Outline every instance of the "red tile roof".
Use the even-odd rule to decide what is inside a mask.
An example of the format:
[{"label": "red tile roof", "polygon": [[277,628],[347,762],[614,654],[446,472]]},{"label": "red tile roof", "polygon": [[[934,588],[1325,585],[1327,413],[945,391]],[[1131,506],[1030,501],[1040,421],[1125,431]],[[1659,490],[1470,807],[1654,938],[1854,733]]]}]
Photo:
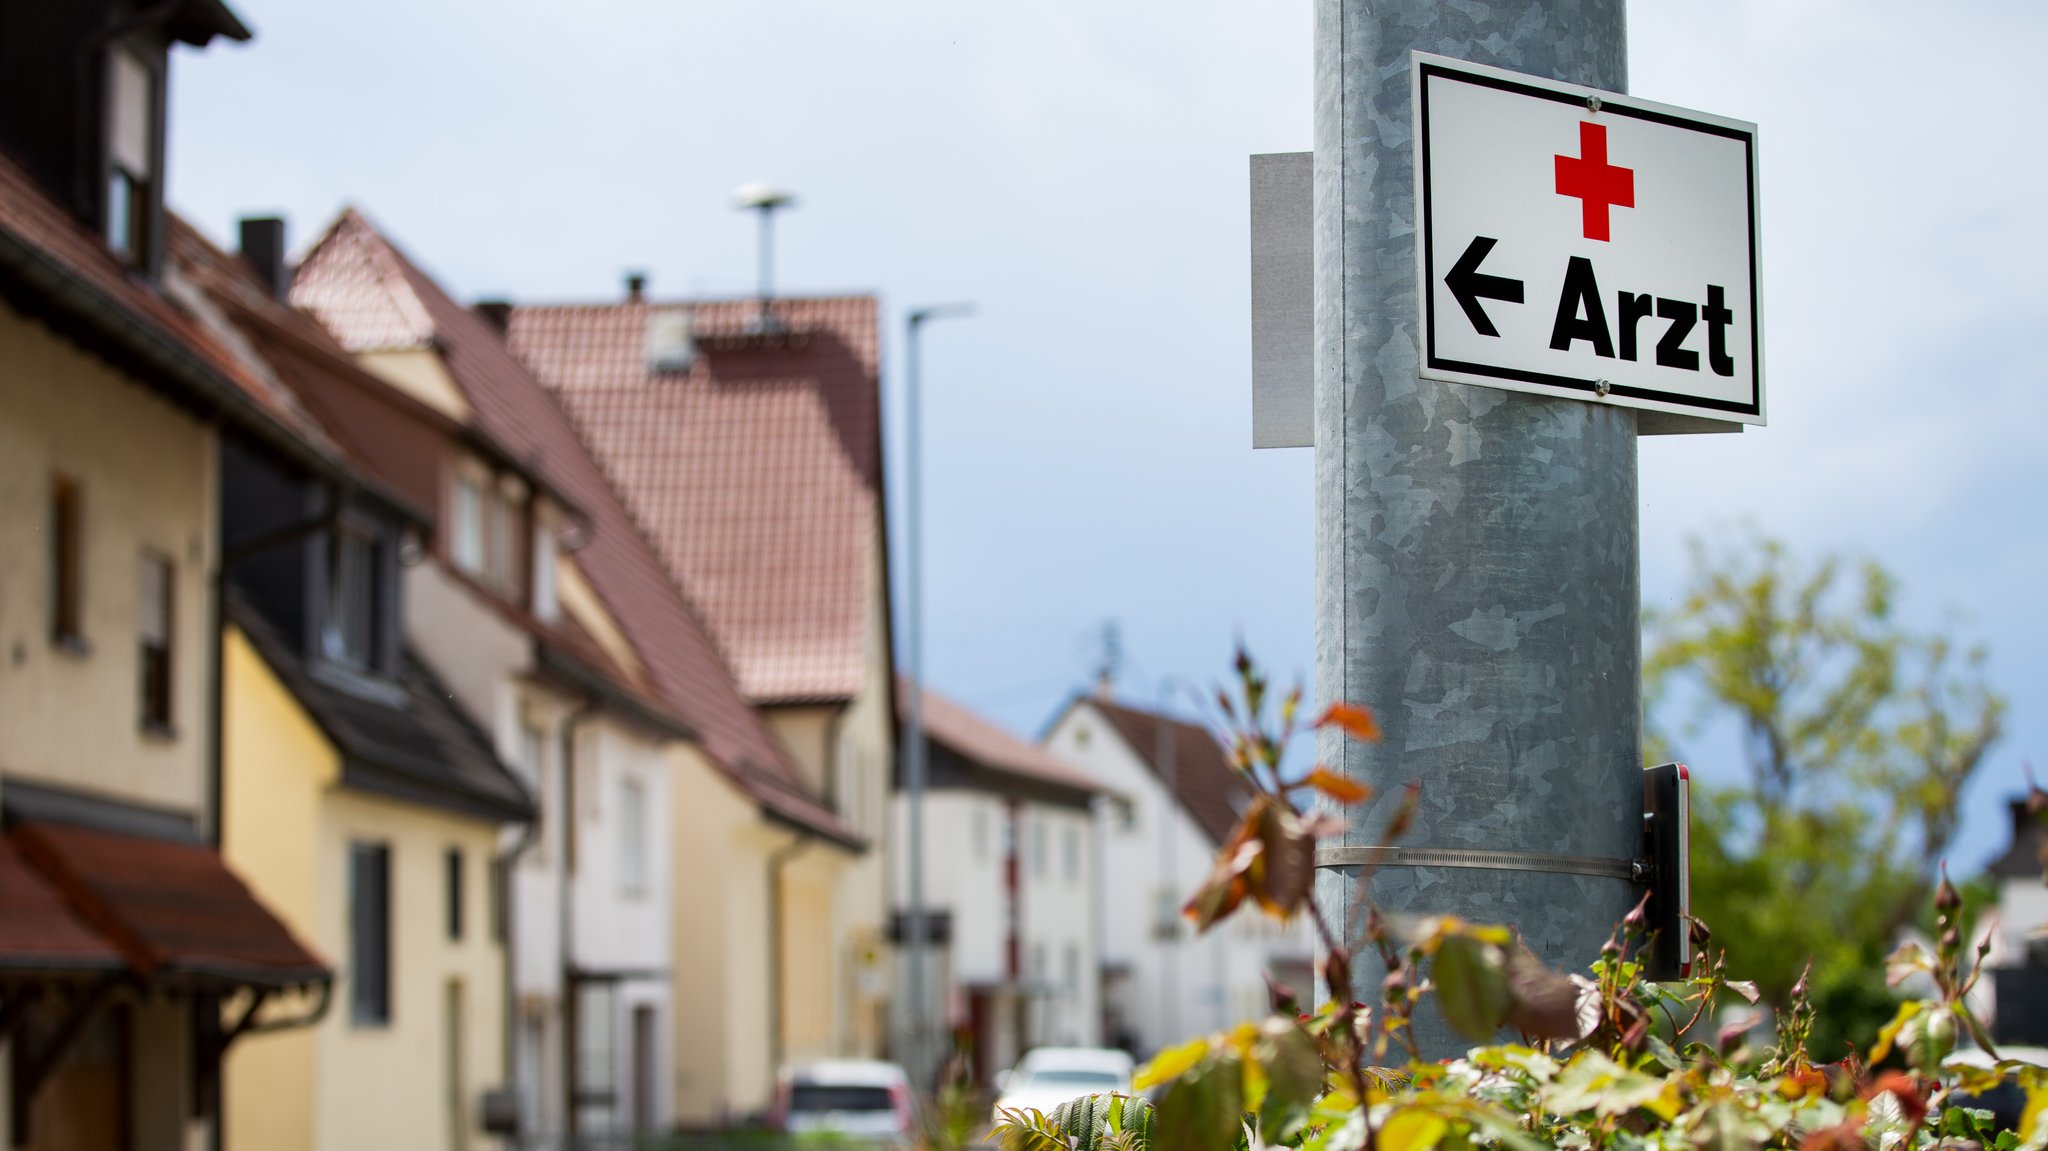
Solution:
[{"label": "red tile roof", "polygon": [[[1103,786],[1081,770],[1001,728],[945,696],[928,689],[922,695],[922,719],[928,739],[991,771],[1093,794],[1103,792]],[[906,680],[898,684],[899,712],[907,708],[911,685]]]},{"label": "red tile roof", "polygon": [[[1250,800],[1250,788],[1230,765],[1225,749],[1205,726],[1092,697],[1084,701],[1106,718],[1123,741],[1164,783],[1170,772],[1164,751],[1170,746],[1172,785],[1189,817],[1220,847],[1236,827],[1241,809]],[[1172,736],[1162,748],[1162,723]]]},{"label": "red tile roof", "polygon": [[227,867],[217,853],[201,844],[150,838],[52,822],[22,821],[10,828],[9,839],[91,927],[113,944],[140,977],[187,976],[272,986],[290,986],[329,979],[327,966],[272,915]]},{"label": "red tile roof", "polygon": [[0,836],[0,975],[29,971],[111,970],[123,967],[122,956],[102,936],[83,923],[46,879],[23,859],[11,840]]},{"label": "red tile roof", "polygon": [[[869,639],[887,629],[872,622],[883,519],[876,302],[872,296],[777,299],[778,335],[759,336],[757,300],[520,307],[509,316],[510,346],[567,405],[677,582],[709,621],[749,697],[763,703],[846,700],[859,693],[870,664]],[[698,353],[687,372],[654,371],[647,352],[649,321],[663,315],[686,322]]]},{"label": "red tile roof", "polygon": [[715,764],[770,813],[850,844],[859,842],[851,828],[808,790],[790,754],[740,692],[713,639],[677,589],[556,399],[517,361],[491,324],[457,303],[355,210],[348,210],[302,261],[292,291],[293,304],[308,308],[352,351],[421,346],[424,339],[438,349],[481,428],[590,517],[588,542],[573,555],[577,564],[629,638],[658,698],[689,724]]}]

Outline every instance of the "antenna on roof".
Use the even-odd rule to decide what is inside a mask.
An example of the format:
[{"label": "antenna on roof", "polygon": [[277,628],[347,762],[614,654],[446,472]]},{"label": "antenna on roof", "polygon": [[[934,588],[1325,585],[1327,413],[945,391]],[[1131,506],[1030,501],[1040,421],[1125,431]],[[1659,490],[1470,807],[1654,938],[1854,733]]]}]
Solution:
[{"label": "antenna on roof", "polygon": [[734,193],[735,206],[757,212],[759,245],[758,269],[759,281],[759,306],[758,329],[763,332],[773,331],[778,326],[771,312],[772,236],[772,219],[776,210],[794,205],[795,197],[790,193],[765,182],[754,182],[740,186]]},{"label": "antenna on roof", "polygon": [[1113,690],[1115,682],[1124,665],[1124,654],[1119,620],[1112,618],[1103,621],[1094,638],[1097,654],[1095,670],[1095,693],[1098,699],[1108,700],[1113,698]]}]

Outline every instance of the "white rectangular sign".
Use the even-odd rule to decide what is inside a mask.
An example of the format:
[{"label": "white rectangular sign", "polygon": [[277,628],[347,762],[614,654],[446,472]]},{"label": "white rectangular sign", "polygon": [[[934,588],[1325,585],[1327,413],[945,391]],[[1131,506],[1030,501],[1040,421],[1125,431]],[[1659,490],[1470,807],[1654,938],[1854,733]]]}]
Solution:
[{"label": "white rectangular sign", "polygon": [[1764,424],[1755,125],[1422,53],[1414,53],[1412,69],[1423,376],[1747,424]]}]

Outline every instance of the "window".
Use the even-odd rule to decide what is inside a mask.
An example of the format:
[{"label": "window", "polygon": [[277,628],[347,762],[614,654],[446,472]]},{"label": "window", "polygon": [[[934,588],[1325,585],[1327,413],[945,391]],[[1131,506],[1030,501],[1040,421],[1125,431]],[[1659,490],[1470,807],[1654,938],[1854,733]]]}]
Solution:
[{"label": "window", "polygon": [[1155,887],[1153,896],[1154,906],[1153,936],[1155,940],[1168,941],[1179,939],[1181,928],[1180,899],[1171,885]]},{"label": "window", "polygon": [[1063,959],[1062,988],[1065,996],[1070,1002],[1078,999],[1080,987],[1080,956],[1078,944],[1070,942],[1064,946]]},{"label": "window", "polygon": [[508,490],[511,481],[504,481],[490,489],[486,503],[485,540],[485,574],[490,581],[502,589],[516,588],[520,582],[517,570],[517,519],[518,507]]},{"label": "window", "polygon": [[351,843],[349,863],[350,955],[350,1019],[356,1026],[376,1026],[390,1023],[391,925],[390,850],[385,844]]},{"label": "window", "polygon": [[82,545],[81,494],[75,482],[58,475],[51,482],[49,518],[51,636],[54,643],[83,648],[82,603]]},{"label": "window", "polygon": [[[480,464],[469,462],[460,465],[455,478],[449,542],[450,555],[457,567],[516,600],[524,593],[528,574],[525,568],[534,557],[525,545],[527,495],[523,482],[510,475],[493,475]],[[549,593],[551,599],[554,591],[551,577]]]},{"label": "window", "polygon": [[1079,882],[1081,873],[1081,839],[1078,827],[1068,826],[1062,829],[1063,868],[1065,879],[1070,884]]},{"label": "window", "polygon": [[1043,816],[1030,820],[1030,868],[1033,879],[1045,879],[1047,868],[1047,828]]},{"label": "window", "polygon": [[552,804],[544,795],[544,778],[546,734],[541,727],[528,718],[521,723],[516,767],[534,802],[534,849],[528,854],[538,866],[546,863],[547,840],[545,834],[544,814]]},{"label": "window", "polygon": [[345,527],[333,536],[333,550],[323,634],[324,655],[359,668],[374,668],[380,666],[379,583],[382,550],[375,536],[360,529]]},{"label": "window", "polygon": [[171,728],[172,688],[172,658],[173,574],[171,560],[157,553],[145,553],[141,561],[138,586],[139,685],[140,721],[145,728],[167,732]]},{"label": "window", "polygon": [[449,848],[445,858],[446,888],[447,933],[449,941],[460,941],[464,934],[464,858],[460,848]]},{"label": "window", "polygon": [[621,780],[619,800],[620,836],[620,889],[628,894],[640,894],[646,890],[648,877],[647,840],[647,817],[644,800],[644,788],[640,781],[631,777]]},{"label": "window", "polygon": [[553,622],[558,616],[558,603],[556,581],[557,547],[556,531],[552,516],[542,512],[536,502],[533,520],[532,545],[531,609],[535,617],[545,622]]},{"label": "window", "polygon": [[449,542],[452,559],[459,568],[470,573],[480,573],[484,564],[483,525],[483,499],[481,485],[476,477],[466,472],[457,476],[455,484],[453,514],[450,521],[451,538]]},{"label": "window", "polygon": [[987,862],[990,844],[989,814],[986,809],[978,807],[972,811],[971,822],[971,832],[973,859],[978,862]]},{"label": "window", "polygon": [[111,249],[131,264],[142,262],[149,245],[148,230],[155,174],[154,147],[158,103],[156,77],[149,65],[131,51],[116,48],[108,57],[108,85],[107,194],[105,206],[105,236]]}]

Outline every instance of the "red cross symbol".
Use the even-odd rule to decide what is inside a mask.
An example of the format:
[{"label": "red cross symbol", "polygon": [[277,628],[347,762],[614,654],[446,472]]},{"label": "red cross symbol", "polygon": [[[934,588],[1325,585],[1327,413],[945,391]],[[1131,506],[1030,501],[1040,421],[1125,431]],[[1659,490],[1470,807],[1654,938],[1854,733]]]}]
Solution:
[{"label": "red cross symbol", "polygon": [[1556,190],[1559,195],[1581,198],[1584,238],[1602,241],[1610,240],[1609,208],[1613,206],[1633,208],[1633,169],[1612,166],[1607,163],[1607,131],[1604,125],[1581,121],[1580,128],[1581,158],[1555,155]]}]

